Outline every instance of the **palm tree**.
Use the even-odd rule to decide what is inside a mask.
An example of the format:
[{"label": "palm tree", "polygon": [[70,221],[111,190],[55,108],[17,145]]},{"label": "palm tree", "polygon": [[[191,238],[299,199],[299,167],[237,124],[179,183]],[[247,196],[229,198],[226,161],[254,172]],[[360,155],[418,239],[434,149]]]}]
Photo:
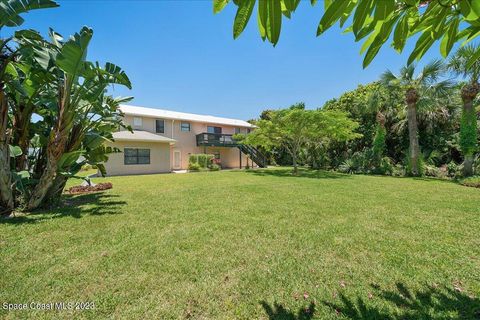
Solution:
[{"label": "palm tree", "polygon": [[436,105],[439,100],[445,98],[453,84],[448,80],[438,81],[444,75],[446,68],[441,60],[436,60],[425,65],[421,72],[415,75],[415,71],[416,67],[412,64],[402,68],[399,75],[395,75],[389,69],[382,74],[380,82],[388,88],[396,87],[405,91],[405,103],[407,107],[407,116],[409,140],[409,152],[410,174],[416,176],[420,175],[419,161],[420,163],[420,149],[418,135],[417,108]]},{"label": "palm tree", "polygon": [[469,176],[473,174],[473,161],[477,146],[477,142],[476,113],[474,109],[474,102],[480,90],[479,77],[480,79],[480,61],[477,59],[472,65],[470,62],[471,57],[480,52],[480,45],[471,44],[460,48],[450,60],[448,66],[451,71],[456,75],[468,79],[468,82],[461,88],[461,96],[463,103],[462,118],[460,132],[460,144],[464,157],[464,176]]}]

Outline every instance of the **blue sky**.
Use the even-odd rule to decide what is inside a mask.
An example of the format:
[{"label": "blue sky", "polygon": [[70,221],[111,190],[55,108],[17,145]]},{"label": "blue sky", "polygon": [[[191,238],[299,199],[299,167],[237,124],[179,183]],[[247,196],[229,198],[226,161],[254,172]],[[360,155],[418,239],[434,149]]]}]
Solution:
[{"label": "blue sky", "polygon": [[[362,70],[362,57],[359,53],[361,43],[354,43],[352,34],[343,35],[337,26],[318,38],[314,34],[323,9],[321,2],[312,8],[306,0],[299,6],[292,19],[283,21],[281,39],[276,47],[262,41],[258,34],[255,16],[242,35],[235,41],[232,36],[232,25],[236,7],[231,4],[220,14],[212,14],[212,0],[182,1],[85,1],[65,0],[60,2],[61,8],[34,11],[25,16],[26,22],[21,28],[34,28],[46,34],[49,27],[66,36],[78,31],[84,24],[94,28],[94,37],[90,47],[89,60],[114,63],[125,69],[133,84],[133,91],[116,87],[112,94],[135,96],[132,104],[180,111],[247,119],[256,117],[263,109],[286,107],[301,100],[310,108],[320,107],[326,101],[363,83],[374,81],[387,68],[396,71],[405,63],[413,43],[409,44],[405,53],[400,55],[386,45],[367,70]],[[439,57],[438,49],[434,48],[425,56],[423,61]]]}]

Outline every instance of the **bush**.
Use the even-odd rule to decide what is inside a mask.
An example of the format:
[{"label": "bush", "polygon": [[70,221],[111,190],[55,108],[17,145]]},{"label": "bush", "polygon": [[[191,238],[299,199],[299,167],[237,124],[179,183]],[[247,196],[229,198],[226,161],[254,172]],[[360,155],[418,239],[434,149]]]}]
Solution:
[{"label": "bush", "polygon": [[474,176],[472,177],[466,178],[462,180],[460,180],[460,184],[464,185],[465,186],[480,188],[480,176]]},{"label": "bush", "polygon": [[217,164],[212,164],[210,168],[211,171],[218,171],[220,170],[220,166]]},{"label": "bush", "polygon": [[347,159],[338,167],[338,171],[344,173],[353,174],[357,171],[355,171],[354,161],[351,159]]},{"label": "bush", "polygon": [[189,171],[200,171],[202,169],[200,165],[201,164],[195,163],[189,163],[188,168]]},{"label": "bush", "polygon": [[[192,170],[207,169],[212,165],[212,161],[214,157],[214,155],[210,154],[191,154],[189,158],[189,170]],[[190,169],[191,165],[193,165],[192,169]],[[198,164],[198,169],[196,169],[197,167]]]}]

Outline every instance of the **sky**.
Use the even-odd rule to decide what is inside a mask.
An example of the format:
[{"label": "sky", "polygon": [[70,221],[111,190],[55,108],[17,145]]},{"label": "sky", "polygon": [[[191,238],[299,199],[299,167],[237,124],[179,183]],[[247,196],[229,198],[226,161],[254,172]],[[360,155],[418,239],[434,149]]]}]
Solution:
[{"label": "sky", "polygon": [[[21,28],[33,28],[47,35],[49,26],[66,37],[78,31],[84,24],[94,29],[94,34],[88,53],[89,61],[111,62],[121,66],[127,73],[134,87],[130,90],[117,86],[112,91],[113,95],[135,97],[130,104],[141,106],[243,119],[256,118],[263,109],[287,107],[298,102],[305,102],[307,108],[321,107],[326,101],[358,86],[378,79],[379,75],[387,69],[398,71],[405,63],[413,45],[411,41],[402,55],[386,45],[367,69],[362,69],[361,43],[355,43],[352,34],[343,34],[337,25],[320,37],[315,37],[316,29],[324,7],[320,2],[313,8],[308,1],[303,1],[290,20],[284,19],[279,43],[274,48],[270,43],[262,41],[258,32],[255,11],[247,28],[238,39],[233,40],[232,27],[236,7],[231,3],[219,14],[212,14],[212,0],[169,1],[165,0],[136,1],[94,0],[59,0],[60,8],[33,11],[23,16],[26,21]],[[438,47],[433,47],[421,61],[426,62],[439,56]]]}]

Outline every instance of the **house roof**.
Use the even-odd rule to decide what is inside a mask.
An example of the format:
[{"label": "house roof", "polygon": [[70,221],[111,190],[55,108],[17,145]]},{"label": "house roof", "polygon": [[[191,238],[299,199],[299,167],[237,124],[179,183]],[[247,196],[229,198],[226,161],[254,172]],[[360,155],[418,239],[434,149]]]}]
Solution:
[{"label": "house roof", "polygon": [[175,144],[176,140],[159,135],[154,134],[146,131],[134,130],[133,133],[129,131],[124,131],[114,132],[113,135],[114,140],[121,141],[134,141],[153,142],[166,143]]},{"label": "house roof", "polygon": [[150,117],[167,119],[180,120],[185,120],[189,121],[207,123],[228,125],[240,127],[254,128],[255,126],[243,120],[219,117],[213,116],[179,112],[161,109],[141,107],[136,106],[124,105],[120,105],[120,108],[123,113],[127,115],[132,115]]}]

